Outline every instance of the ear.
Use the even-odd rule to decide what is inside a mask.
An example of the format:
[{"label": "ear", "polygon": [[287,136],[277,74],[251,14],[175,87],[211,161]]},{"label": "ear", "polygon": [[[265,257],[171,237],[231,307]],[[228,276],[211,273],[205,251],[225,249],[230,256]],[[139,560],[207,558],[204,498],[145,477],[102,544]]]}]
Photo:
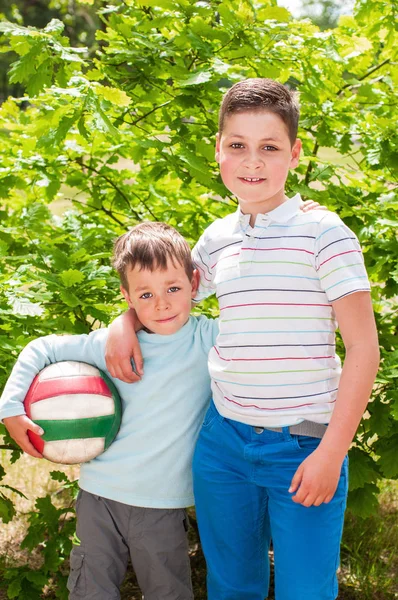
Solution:
[{"label": "ear", "polygon": [[291,151],[291,157],[290,168],[295,168],[298,166],[299,162],[300,153],[301,153],[302,144],[300,139],[296,139]]},{"label": "ear", "polygon": [[126,301],[129,307],[130,308],[134,308],[131,301],[128,291],[121,285],[120,288],[120,290]]},{"label": "ear", "polygon": [[220,136],[219,132],[217,132],[216,137],[215,157],[216,162],[219,163],[220,161]]},{"label": "ear", "polygon": [[191,299],[195,298],[199,285],[200,279],[200,275],[198,269],[194,269],[192,278],[191,283]]}]

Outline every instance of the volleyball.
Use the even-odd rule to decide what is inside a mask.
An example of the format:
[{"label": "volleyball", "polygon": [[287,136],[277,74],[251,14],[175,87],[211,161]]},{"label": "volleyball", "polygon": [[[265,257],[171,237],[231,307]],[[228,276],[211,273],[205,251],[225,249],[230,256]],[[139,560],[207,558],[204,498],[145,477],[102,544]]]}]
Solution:
[{"label": "volleyball", "polygon": [[31,443],[47,460],[57,463],[68,464],[75,464],[89,461],[101,454],[110,446],[118,431],[121,419],[121,403],[119,395],[112,381],[99,369],[86,363],[73,361],[62,361],[48,366],[38,373],[31,385],[24,401],[27,416],[44,430],[44,434],[40,436],[30,431],[28,433]]}]

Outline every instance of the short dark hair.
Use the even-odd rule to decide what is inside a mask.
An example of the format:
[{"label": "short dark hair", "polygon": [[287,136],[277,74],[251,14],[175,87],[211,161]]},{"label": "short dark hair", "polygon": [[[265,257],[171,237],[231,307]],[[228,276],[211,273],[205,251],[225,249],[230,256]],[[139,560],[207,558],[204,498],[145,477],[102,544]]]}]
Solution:
[{"label": "short dark hair", "polygon": [[155,269],[166,270],[169,259],[174,265],[177,263],[183,266],[190,281],[192,280],[194,267],[192,262],[189,244],[177,230],[163,222],[145,222],[135,226],[117,239],[114,245],[113,259],[112,264],[119,274],[122,285],[128,291],[127,270],[137,266],[141,269],[147,269],[153,272]]},{"label": "short dark hair", "polygon": [[220,109],[219,116],[219,133],[221,134],[227,117],[232,114],[240,112],[260,111],[264,110],[277,114],[286,125],[292,146],[297,138],[299,115],[299,105],[296,93],[290,90],[285,86],[274,80],[266,78],[249,78],[233,85],[224,96]]}]

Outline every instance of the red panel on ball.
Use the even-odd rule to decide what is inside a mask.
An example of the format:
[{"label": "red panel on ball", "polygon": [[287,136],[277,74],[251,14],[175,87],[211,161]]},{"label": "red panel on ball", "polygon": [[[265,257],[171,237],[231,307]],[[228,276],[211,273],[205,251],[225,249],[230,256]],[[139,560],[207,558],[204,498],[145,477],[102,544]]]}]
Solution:
[{"label": "red panel on ball", "polygon": [[28,431],[28,436],[32,444],[38,452],[43,453],[45,443],[41,436],[40,436],[29,430]]},{"label": "red panel on ball", "polygon": [[39,376],[36,376],[25,398],[25,405],[27,412],[32,403],[49,398],[67,394],[91,394],[112,397],[112,394],[104,380],[100,377],[86,376],[80,376],[57,378],[41,381],[39,380]]},{"label": "red panel on ball", "polygon": [[35,402],[36,400],[34,397],[36,388],[39,382],[39,373],[34,379],[30,387],[26,396],[25,397],[24,402],[25,410],[27,415],[31,420],[31,409],[30,411],[31,404]]}]

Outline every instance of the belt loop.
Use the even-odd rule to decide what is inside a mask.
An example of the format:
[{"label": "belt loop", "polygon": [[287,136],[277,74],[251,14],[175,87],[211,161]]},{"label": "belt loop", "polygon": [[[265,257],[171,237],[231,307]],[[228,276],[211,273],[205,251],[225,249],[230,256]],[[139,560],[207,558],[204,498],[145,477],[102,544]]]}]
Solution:
[{"label": "belt loop", "polygon": [[289,426],[285,426],[281,428],[283,429],[282,430],[284,441],[290,441],[291,437],[292,437],[289,428]]}]

